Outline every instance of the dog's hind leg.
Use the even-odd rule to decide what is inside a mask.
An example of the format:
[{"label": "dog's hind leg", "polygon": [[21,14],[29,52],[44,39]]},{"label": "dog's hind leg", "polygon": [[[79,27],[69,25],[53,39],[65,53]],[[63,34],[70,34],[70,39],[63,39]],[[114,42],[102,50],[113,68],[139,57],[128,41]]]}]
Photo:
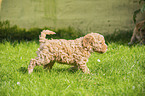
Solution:
[{"label": "dog's hind leg", "polygon": [[29,74],[32,73],[35,66],[38,65],[40,66],[40,64],[37,59],[32,59],[31,58],[30,63],[28,67],[28,72]]}]

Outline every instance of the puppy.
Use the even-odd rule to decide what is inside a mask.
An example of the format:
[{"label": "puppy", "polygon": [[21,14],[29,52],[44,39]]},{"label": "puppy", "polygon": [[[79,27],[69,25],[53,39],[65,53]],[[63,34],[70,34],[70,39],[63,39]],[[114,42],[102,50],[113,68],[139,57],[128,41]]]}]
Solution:
[{"label": "puppy", "polygon": [[105,43],[104,37],[101,35],[97,33],[92,33],[88,34],[83,37],[78,38],[74,40],[57,39],[53,39],[49,40],[45,38],[46,36],[47,35],[54,34],[56,33],[48,30],[44,30],[41,32],[41,36],[39,36],[40,47],[39,47],[37,52],[37,56],[35,59],[31,59],[28,68],[28,72],[31,73],[32,73],[35,66],[38,65],[43,65],[44,68],[48,69],[52,69],[53,66],[55,62],[59,62],[57,63],[72,65],[74,69],[75,68],[80,69],[85,73],[89,74],[90,72],[86,64],[88,61],[89,56],[90,58],[91,53],[95,52],[104,53],[107,51],[107,46]]}]

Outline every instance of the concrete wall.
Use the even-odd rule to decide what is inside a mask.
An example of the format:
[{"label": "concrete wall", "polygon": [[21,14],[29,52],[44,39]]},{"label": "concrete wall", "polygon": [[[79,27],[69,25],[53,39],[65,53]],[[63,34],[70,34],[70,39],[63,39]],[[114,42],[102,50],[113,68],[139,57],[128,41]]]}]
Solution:
[{"label": "concrete wall", "polygon": [[[48,27],[63,28],[71,26],[72,27],[83,30],[85,32],[91,32],[89,31],[104,33],[111,33],[115,31],[116,30],[128,30],[133,29],[134,26],[132,16],[133,16],[133,12],[141,6],[138,4],[138,0],[4,0],[0,0],[1,1],[2,1],[1,5],[0,18],[2,20],[8,20],[10,21],[12,25],[17,25],[23,28],[29,28],[38,27],[42,28],[46,26]],[[139,14],[137,20],[139,21],[143,19],[145,15],[143,14]]]}]

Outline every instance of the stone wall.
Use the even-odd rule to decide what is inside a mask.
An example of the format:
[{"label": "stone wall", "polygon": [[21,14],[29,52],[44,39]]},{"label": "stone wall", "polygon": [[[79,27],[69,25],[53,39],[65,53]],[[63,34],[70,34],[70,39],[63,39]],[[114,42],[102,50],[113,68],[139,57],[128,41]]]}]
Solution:
[{"label": "stone wall", "polygon": [[[0,2],[1,7],[0,16],[0,20],[8,20],[10,21],[12,25],[17,25],[23,28],[29,28],[38,27],[42,28],[46,26],[46,27],[63,28],[67,27],[71,27],[82,30],[85,32],[92,32],[107,33],[111,33],[115,31],[116,30],[129,30],[133,29],[134,26],[132,16],[133,16],[133,12],[141,6],[138,3],[139,0],[3,0],[1,4]],[[137,18],[138,21],[144,19],[145,14],[139,14]]]}]

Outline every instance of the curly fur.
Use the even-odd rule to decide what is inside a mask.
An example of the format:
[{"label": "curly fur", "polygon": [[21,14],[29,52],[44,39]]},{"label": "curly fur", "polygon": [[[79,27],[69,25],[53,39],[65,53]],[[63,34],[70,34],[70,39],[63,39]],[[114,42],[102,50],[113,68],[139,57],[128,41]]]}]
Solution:
[{"label": "curly fur", "polygon": [[29,73],[33,72],[33,68],[37,65],[43,65],[45,69],[46,68],[51,69],[55,62],[59,62],[60,63],[72,65],[74,66],[73,68],[81,69],[84,73],[90,73],[90,72],[86,64],[88,60],[88,59],[92,52],[97,51],[95,52],[103,53],[107,51],[107,46],[105,43],[104,37],[101,35],[97,33],[92,33],[88,34],[83,37],[78,38],[74,40],[56,39],[47,40],[45,37],[46,37],[46,34],[54,34],[56,33],[48,30],[44,30],[41,32],[41,36],[39,37],[40,47],[36,53],[37,53],[37,57],[35,59],[31,59],[28,67],[28,71]]}]

